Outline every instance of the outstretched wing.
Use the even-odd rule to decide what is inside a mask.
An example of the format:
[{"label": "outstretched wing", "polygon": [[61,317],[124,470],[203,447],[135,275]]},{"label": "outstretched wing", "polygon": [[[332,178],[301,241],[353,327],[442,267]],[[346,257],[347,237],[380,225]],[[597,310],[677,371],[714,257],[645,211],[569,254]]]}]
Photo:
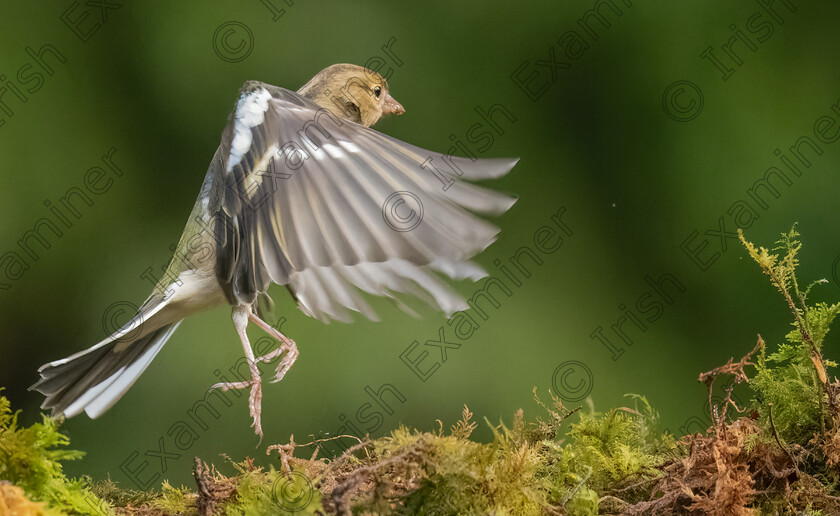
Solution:
[{"label": "outstretched wing", "polygon": [[304,313],[325,320],[351,321],[347,308],[377,319],[357,289],[376,295],[392,297],[399,292],[415,294],[449,314],[467,307],[462,297],[445,285],[434,270],[455,279],[480,278],[487,274],[469,259],[494,241],[499,229],[471,213],[499,215],[511,207],[516,199],[463,181],[500,177],[509,171],[518,160],[452,158],[416,147],[350,121],[341,120],[294,92],[254,81],[245,86],[211,169],[225,189],[213,216],[218,240],[216,270],[220,281],[235,300],[249,304],[273,282],[291,287]]}]

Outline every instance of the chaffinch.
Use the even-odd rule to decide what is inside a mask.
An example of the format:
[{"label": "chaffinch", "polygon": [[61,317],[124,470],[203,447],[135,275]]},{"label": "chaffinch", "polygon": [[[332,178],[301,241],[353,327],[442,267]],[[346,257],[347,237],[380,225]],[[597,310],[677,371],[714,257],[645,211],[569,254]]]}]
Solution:
[{"label": "chaffinch", "polygon": [[[139,377],[185,317],[226,302],[232,306],[232,318],[250,367],[251,379],[214,384],[211,389],[250,389],[249,408],[255,433],[261,437],[261,380],[257,362],[278,360],[274,381],[281,381],[299,355],[296,343],[264,321],[260,309],[269,299],[265,293],[272,282],[286,287],[305,314],[323,320],[351,321],[348,309],[378,320],[359,292],[392,298],[404,310],[409,310],[394,294],[415,294],[449,315],[468,306],[462,297],[441,281],[437,273],[456,279],[485,277],[487,272],[469,259],[494,242],[499,229],[472,213],[502,215],[517,199],[462,181],[495,178],[506,174],[518,160],[461,158],[427,151],[368,128],[386,114],[403,114],[404,108],[390,95],[388,82],[376,72],[350,64],[336,64],[321,71],[296,92],[256,81],[245,82],[166,274],[130,322],[91,348],[40,367],[41,380],[31,387],[47,396],[41,407],[69,417],[84,412],[95,419],[116,403]],[[245,331],[249,320],[278,340],[280,347],[264,356],[255,357]]]}]

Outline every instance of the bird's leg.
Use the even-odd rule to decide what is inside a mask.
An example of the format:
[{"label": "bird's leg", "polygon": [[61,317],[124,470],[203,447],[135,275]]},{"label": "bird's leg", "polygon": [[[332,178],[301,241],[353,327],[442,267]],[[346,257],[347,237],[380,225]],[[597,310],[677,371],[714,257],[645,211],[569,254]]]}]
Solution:
[{"label": "bird's leg", "polygon": [[283,358],[277,366],[275,377],[272,383],[280,382],[292,366],[299,354],[298,349],[295,342],[264,321],[252,312],[249,312],[248,317],[255,324],[277,340],[280,344],[279,348],[267,354],[257,358],[256,361],[268,362],[285,352]]},{"label": "bird's leg", "polygon": [[[232,316],[235,328],[240,337],[251,374],[251,380],[236,382],[224,382],[213,385],[210,390],[217,388],[224,390],[250,388],[249,407],[255,431],[262,441],[263,434],[261,426],[261,403],[262,395],[260,374],[257,366],[258,362],[269,362],[282,354],[284,355],[277,367],[274,382],[281,381],[295,361],[299,353],[296,344],[290,339],[254,314],[249,306],[234,307]],[[249,319],[266,332],[280,342],[280,347],[271,352],[259,357],[254,356],[246,331],[247,324]]]},{"label": "bird's leg", "polygon": [[255,359],[246,331],[250,311],[250,306],[244,305],[233,308],[232,319],[237,332],[239,334],[251,374],[251,381],[217,383],[209,389],[219,388],[223,390],[250,388],[249,405],[250,414],[253,419],[252,425],[261,442],[263,435],[261,424],[261,401],[262,397],[260,373],[257,364],[258,359]]}]

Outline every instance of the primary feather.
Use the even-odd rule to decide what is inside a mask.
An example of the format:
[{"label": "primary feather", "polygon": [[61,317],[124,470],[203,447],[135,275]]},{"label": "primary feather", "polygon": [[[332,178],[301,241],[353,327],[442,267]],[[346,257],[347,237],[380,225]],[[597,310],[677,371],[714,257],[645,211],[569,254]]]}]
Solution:
[{"label": "primary feather", "polygon": [[[210,169],[225,190],[217,210],[212,215],[224,243],[217,248],[218,279],[237,303],[250,303],[273,282],[291,286],[304,313],[325,320],[349,320],[348,309],[376,317],[354,289],[388,297],[397,292],[428,294],[432,305],[448,314],[467,307],[463,299],[439,280],[433,270],[454,278],[482,276],[481,269],[468,260],[494,241],[499,229],[470,212],[499,215],[513,204],[516,198],[469,184],[462,179],[487,179],[502,176],[517,162],[511,159],[475,160],[450,157],[416,147],[351,121],[339,119],[324,108],[291,91],[261,83],[249,83],[243,91],[236,113],[216,154],[221,165]],[[422,204],[423,220],[411,231],[395,231],[383,217],[382,206],[396,192],[408,192]],[[238,141],[250,141],[243,154]],[[250,134],[242,136],[241,128],[249,127]],[[265,108],[263,113],[255,113],[255,107]]]}]

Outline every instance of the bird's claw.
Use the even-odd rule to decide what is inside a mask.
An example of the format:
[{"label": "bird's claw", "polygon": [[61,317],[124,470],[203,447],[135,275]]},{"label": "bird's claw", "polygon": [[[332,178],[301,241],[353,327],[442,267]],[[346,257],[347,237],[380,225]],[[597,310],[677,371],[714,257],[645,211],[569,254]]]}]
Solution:
[{"label": "bird's claw", "polygon": [[278,357],[283,355],[282,359],[278,364],[275,370],[275,376],[270,383],[276,383],[282,380],[297,359],[299,353],[292,340],[292,345],[283,345],[272,351],[262,356],[255,358],[256,363],[262,362],[269,363]]},{"label": "bird's claw", "polygon": [[259,438],[258,447],[261,443],[263,438],[263,432],[261,426],[261,405],[262,393],[261,382],[258,380],[252,384],[249,399],[249,412],[253,420],[251,427],[254,428],[255,433]]},{"label": "bird's claw", "polygon": [[208,392],[218,388],[223,391],[250,388],[249,399],[249,413],[253,420],[251,427],[254,428],[255,433],[259,438],[261,443],[263,437],[263,433],[261,425],[261,409],[262,391],[261,380],[258,369],[256,369],[256,363],[259,359],[254,361],[252,369],[252,377],[250,380],[237,382],[222,382],[215,384],[208,389]]}]

